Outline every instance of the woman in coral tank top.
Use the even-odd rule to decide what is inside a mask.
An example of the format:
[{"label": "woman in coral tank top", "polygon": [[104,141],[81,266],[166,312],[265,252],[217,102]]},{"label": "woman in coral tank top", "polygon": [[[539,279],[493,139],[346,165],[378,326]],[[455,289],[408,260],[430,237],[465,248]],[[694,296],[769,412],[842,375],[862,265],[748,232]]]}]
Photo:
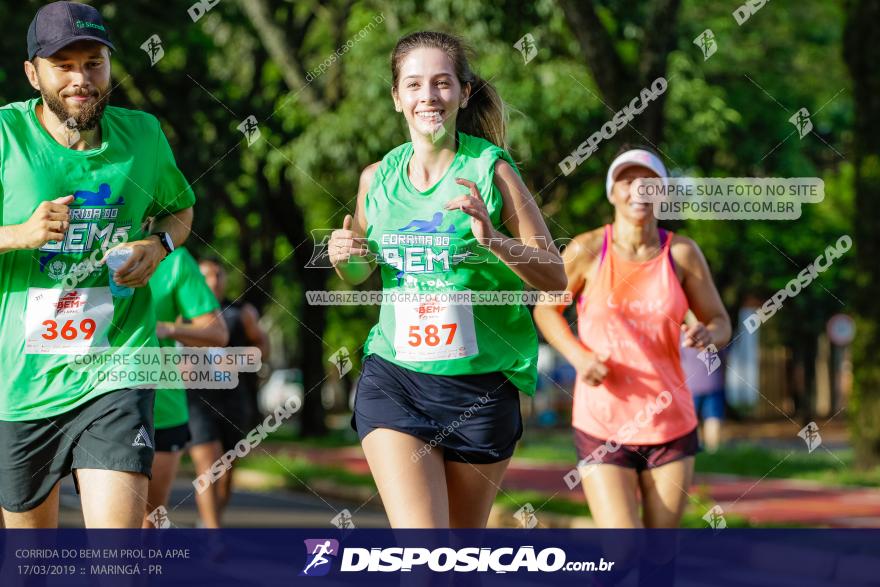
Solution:
[{"label": "woman in coral tank top", "polygon": [[652,151],[643,148],[625,150],[611,163],[606,180],[606,193],[615,210],[613,223],[575,237],[563,253],[569,290],[577,300],[578,334],[573,334],[562,314],[566,305],[542,305],[535,309],[535,320],[547,340],[578,370],[573,409],[573,425],[579,465],[566,479],[572,487],[580,478],[593,517],[600,528],[677,527],[687,502],[698,444],[694,406],[680,362],[679,344],[703,349],[711,345],[721,347],[730,339],[731,325],[702,252],[693,240],[658,228],[651,204],[636,201],[636,187],[641,178],[666,177],[665,165]]}]

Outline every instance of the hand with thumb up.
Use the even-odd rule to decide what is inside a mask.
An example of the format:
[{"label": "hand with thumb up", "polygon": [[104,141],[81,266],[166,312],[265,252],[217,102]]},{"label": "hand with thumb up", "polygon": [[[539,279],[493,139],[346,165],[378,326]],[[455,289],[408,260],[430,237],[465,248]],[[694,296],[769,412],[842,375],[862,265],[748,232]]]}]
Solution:
[{"label": "hand with thumb up", "polygon": [[575,366],[579,378],[583,380],[591,386],[599,386],[608,374],[608,368],[606,363],[610,357],[609,351],[597,352],[592,352],[585,349],[581,359]]},{"label": "hand with thumb up", "polygon": [[342,228],[334,230],[331,235],[328,245],[328,252],[331,263],[335,267],[340,263],[349,261],[352,256],[361,257],[366,257],[369,252],[366,239],[362,237],[352,229],[353,220],[351,215],[347,214],[344,219]]}]

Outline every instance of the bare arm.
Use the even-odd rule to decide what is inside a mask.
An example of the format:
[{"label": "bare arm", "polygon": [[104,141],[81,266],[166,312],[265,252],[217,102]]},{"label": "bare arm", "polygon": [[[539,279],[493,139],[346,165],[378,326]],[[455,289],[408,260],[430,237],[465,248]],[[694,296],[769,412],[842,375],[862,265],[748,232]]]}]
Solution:
[{"label": "bare arm", "polygon": [[16,233],[18,229],[14,224],[9,226],[0,226],[0,254],[2,254],[22,248],[19,243],[21,238]]},{"label": "bare arm", "polygon": [[503,200],[502,221],[513,237],[507,237],[492,227],[485,204],[474,183],[465,179],[457,179],[458,183],[469,188],[470,194],[456,198],[447,203],[447,209],[459,208],[473,217],[472,225],[475,237],[523,280],[526,284],[543,291],[560,291],[566,288],[566,274],[562,260],[536,203],[520,177],[506,161],[499,159],[495,165],[494,184],[498,188]]},{"label": "bare arm", "polygon": [[228,344],[229,334],[225,323],[219,310],[217,310],[194,317],[189,324],[161,322],[157,324],[157,337],[162,338],[172,338],[187,346],[202,347],[208,347],[212,346],[221,347]]},{"label": "bare arm", "polygon": [[342,229],[334,230],[328,244],[330,260],[340,278],[347,283],[357,285],[365,281],[376,268],[376,260],[369,254],[364,236],[367,224],[365,213],[365,199],[379,162],[365,168],[362,172],[360,177],[356,208],[354,218],[347,214],[344,220]]},{"label": "bare arm", "polygon": [[261,360],[264,362],[268,360],[270,350],[269,339],[267,334],[259,324],[259,315],[256,309],[251,304],[246,304],[242,309],[242,324],[247,338],[250,343],[260,349],[261,353]]},{"label": "bare arm", "polygon": [[0,226],[0,254],[2,254],[23,248],[20,244],[20,237],[16,234],[18,230],[17,225],[12,225],[8,226]]},{"label": "bare arm", "polygon": [[[583,343],[572,331],[563,314],[569,304],[555,304],[548,303],[537,305],[534,310],[534,320],[547,342],[564,356],[576,369],[580,377],[592,385],[598,385],[608,372],[604,364],[608,356],[598,356]],[[565,249],[562,254],[565,271],[568,280],[566,288],[574,300],[584,291],[596,262],[601,245],[602,229],[577,236]]]},{"label": "bare arm", "polygon": [[192,223],[194,215],[193,208],[191,207],[164,216],[158,217],[152,222],[152,232],[166,232],[170,235],[175,246],[175,248],[183,245],[190,235]]},{"label": "bare arm", "polygon": [[65,232],[69,226],[69,204],[74,200],[73,196],[69,195],[50,201],[42,202],[27,221],[18,225],[0,226],[0,254],[16,250],[33,249],[38,249],[50,241],[60,241],[64,239]]},{"label": "bare arm", "polygon": [[[564,356],[573,365],[584,353],[588,351],[584,344],[575,336],[563,314],[570,304],[560,304],[544,303],[536,305],[534,312],[534,318],[537,325],[547,342]],[[573,302],[583,290],[585,283],[585,267],[588,256],[583,238],[579,237],[572,241],[564,250],[561,256],[568,281],[566,291],[571,294]]]},{"label": "bare arm", "polygon": [[[119,285],[129,287],[142,287],[146,286],[159,264],[166,255],[165,250],[157,236],[149,236],[144,239],[119,245],[121,247],[127,247],[132,249],[132,254],[128,261],[115,273],[114,279]],[[190,207],[158,218],[153,223],[153,232],[166,232],[170,235],[175,247],[181,246],[187,239],[190,233],[194,210]]]},{"label": "bare arm", "polygon": [[676,235],[672,245],[672,254],[676,264],[683,270],[682,286],[691,309],[699,322],[688,325],[682,329],[685,333],[684,345],[702,349],[711,343],[721,348],[730,340],[732,328],[730,320],[713,280],[706,260],[698,246],[692,239]]}]

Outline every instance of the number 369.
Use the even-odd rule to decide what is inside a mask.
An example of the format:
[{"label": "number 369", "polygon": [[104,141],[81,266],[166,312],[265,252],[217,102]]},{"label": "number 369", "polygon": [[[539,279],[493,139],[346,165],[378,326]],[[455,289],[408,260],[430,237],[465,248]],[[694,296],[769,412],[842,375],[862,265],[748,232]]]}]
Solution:
[{"label": "number 369", "polygon": [[91,339],[95,331],[96,325],[95,321],[89,317],[80,321],[78,330],[73,320],[68,320],[59,328],[59,323],[55,320],[46,320],[41,324],[46,327],[46,331],[41,336],[46,340],[56,340],[59,336],[65,340],[73,340],[79,337],[80,333],[84,334],[82,339],[87,340]]}]

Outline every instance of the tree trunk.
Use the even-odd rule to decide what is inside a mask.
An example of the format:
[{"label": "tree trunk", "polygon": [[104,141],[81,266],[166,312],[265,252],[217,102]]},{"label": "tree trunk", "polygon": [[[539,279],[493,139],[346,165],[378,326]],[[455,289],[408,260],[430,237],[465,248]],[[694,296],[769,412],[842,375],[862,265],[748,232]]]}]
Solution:
[{"label": "tree trunk", "polygon": [[[299,353],[303,376],[303,383],[305,395],[303,404],[301,436],[306,437],[322,436],[326,434],[325,412],[321,398],[322,388],[325,381],[327,364],[324,357],[325,346],[323,340],[315,341],[316,332],[323,335],[326,325],[326,306],[309,306],[305,297],[305,291],[326,290],[327,274],[326,269],[303,268],[300,273],[303,292],[300,307]],[[311,247],[302,246],[295,254],[298,266],[302,267],[310,259]],[[306,253],[301,256],[300,251]]]},{"label": "tree trunk", "polygon": [[[668,57],[676,39],[675,30],[680,0],[656,0],[644,28],[645,32],[644,43],[640,49],[638,66],[633,69],[627,67],[614,45],[614,41],[598,16],[593,3],[580,0],[558,0],[569,26],[580,46],[584,57],[602,94],[610,116],[636,97],[643,88],[649,88],[654,80],[666,75]],[[663,108],[665,101],[665,93],[646,108],[631,125],[639,130],[626,126],[618,135],[619,139],[637,143],[647,143],[654,148],[662,141],[664,123]]]},{"label": "tree trunk", "polygon": [[852,437],[857,463],[862,466],[880,465],[880,364],[877,360],[877,350],[880,346],[880,306],[876,298],[876,288],[880,280],[880,235],[875,226],[876,218],[880,217],[880,71],[876,68],[880,60],[880,36],[876,31],[876,25],[880,20],[880,3],[876,0],[855,0],[848,3],[848,17],[844,39],[844,57],[853,79],[854,109],[855,118],[852,161],[855,169],[855,199],[854,238],[856,258],[860,281],[853,294],[853,305],[857,321],[857,335],[853,345],[854,385],[852,399],[849,406]]},{"label": "tree trunk", "polygon": [[[324,357],[325,344],[323,339],[326,323],[326,306],[308,306],[305,291],[325,289],[329,270],[316,268],[308,268],[307,264],[312,255],[311,237],[306,229],[303,213],[294,198],[294,185],[283,175],[277,188],[271,191],[270,217],[285,220],[277,223],[277,227],[295,250],[293,256],[297,277],[302,288],[302,295],[296,316],[292,316],[299,324],[295,364],[300,364],[303,377],[304,397],[301,416],[302,427],[300,433],[303,438],[326,435],[325,413],[321,398],[321,389],[326,378],[326,367]],[[258,183],[268,182],[262,173]]]}]

